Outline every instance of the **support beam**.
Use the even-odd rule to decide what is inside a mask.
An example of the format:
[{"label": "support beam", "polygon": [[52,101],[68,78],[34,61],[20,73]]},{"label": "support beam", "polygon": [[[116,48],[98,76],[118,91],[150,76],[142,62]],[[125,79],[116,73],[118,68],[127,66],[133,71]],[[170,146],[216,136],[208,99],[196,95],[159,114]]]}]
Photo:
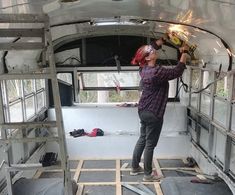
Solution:
[{"label": "support beam", "polygon": [[0,23],[44,23],[46,19],[47,20],[48,20],[48,16],[44,14],[1,14],[0,17]]},{"label": "support beam", "polygon": [[45,73],[33,73],[29,74],[30,73],[26,74],[8,74],[0,75],[0,80],[18,80],[23,79],[21,80],[28,79],[50,79],[52,77],[51,74]]},{"label": "support beam", "polygon": [[44,44],[40,42],[16,42],[14,43],[0,43],[0,50],[7,50],[5,51],[12,50],[33,50],[42,49],[44,48]]},{"label": "support beam", "polygon": [[47,128],[56,127],[56,121],[44,121],[40,122],[16,122],[0,124],[1,127],[7,129],[15,129],[32,128]]},{"label": "support beam", "polygon": [[0,37],[43,37],[44,30],[42,29],[0,29]]}]

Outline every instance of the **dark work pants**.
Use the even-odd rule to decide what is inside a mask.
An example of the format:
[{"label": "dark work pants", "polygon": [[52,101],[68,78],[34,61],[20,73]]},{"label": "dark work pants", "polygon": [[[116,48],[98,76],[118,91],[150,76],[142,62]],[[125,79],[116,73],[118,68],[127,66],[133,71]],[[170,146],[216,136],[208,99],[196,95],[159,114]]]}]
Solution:
[{"label": "dark work pants", "polygon": [[139,165],[143,151],[144,151],[144,171],[145,175],[150,175],[152,172],[152,164],[154,148],[155,148],[158,142],[162,127],[163,121],[163,120],[156,118],[154,114],[150,112],[146,111],[140,111],[139,114],[141,126],[140,131],[140,136],[137,142],[133,153],[132,164],[132,168],[135,168],[134,169],[139,167]]}]

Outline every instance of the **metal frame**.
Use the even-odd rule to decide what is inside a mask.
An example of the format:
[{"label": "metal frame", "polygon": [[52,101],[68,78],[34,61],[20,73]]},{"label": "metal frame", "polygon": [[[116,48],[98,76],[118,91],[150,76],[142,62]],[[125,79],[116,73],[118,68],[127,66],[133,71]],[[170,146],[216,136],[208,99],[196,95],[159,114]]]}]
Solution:
[{"label": "metal frame", "polygon": [[55,109],[55,113],[57,126],[58,135],[60,139],[59,145],[61,156],[61,164],[64,174],[64,188],[65,195],[71,195],[72,193],[72,186],[71,177],[68,160],[67,149],[66,141],[65,137],[63,119],[61,106],[61,102],[59,92],[59,88],[57,79],[56,68],[55,63],[53,46],[50,28],[49,20],[48,19],[45,23],[45,35],[47,39],[48,46],[47,47],[47,54],[49,62],[49,66],[52,76],[52,80],[51,78],[53,96]]},{"label": "metal frame", "polygon": [[[200,109],[201,105],[201,101],[202,100],[198,100],[198,105],[196,109],[191,106],[191,95],[189,95],[189,105],[188,109],[192,110],[196,115],[196,131],[201,130],[197,127],[201,124],[200,118],[206,118],[209,122],[209,127],[208,150],[206,153],[205,151],[198,141],[200,138],[200,133],[198,132],[197,135],[196,142],[192,141],[197,147],[201,151],[203,151],[203,155],[207,156],[210,161],[215,162],[214,164],[217,170],[219,170],[225,174],[232,176],[235,173],[231,173],[230,168],[231,148],[233,143],[235,139],[235,133],[231,131],[232,114],[233,98],[234,98],[235,76],[234,74],[227,74],[229,77],[229,97],[227,98],[220,97],[215,95],[216,91],[216,83],[210,86],[210,93],[201,92],[210,96],[210,109],[209,116],[205,116]],[[214,119],[215,104],[215,100],[217,100],[225,102],[227,106],[226,122],[225,127]],[[224,154],[224,162],[220,162],[220,160],[216,158],[215,148],[218,143],[214,143],[216,138],[215,135],[219,130],[222,134],[226,136],[226,142]],[[212,81],[216,79],[216,71],[208,71],[212,78]],[[195,69],[201,69],[198,67],[190,67],[190,70]],[[200,85],[202,82],[202,78],[201,75],[199,79]],[[192,120],[190,116],[188,116],[188,120]],[[192,86],[192,81],[191,81],[190,86],[190,90]],[[189,130],[192,128],[188,125]],[[232,180],[228,179],[228,183]],[[191,79],[192,79],[192,75],[190,75]],[[199,89],[201,89],[201,84]],[[201,99],[201,94],[199,98]],[[228,177],[223,177],[226,179]]]},{"label": "metal frame", "polygon": [[[14,165],[9,162],[9,156],[11,152],[10,148],[12,143],[19,143],[40,142],[53,141],[58,142],[61,156],[61,168],[64,174],[64,191],[65,195],[72,195],[72,187],[68,159],[63,123],[61,107],[58,84],[56,73],[53,48],[51,35],[49,21],[49,17],[45,15],[23,14],[2,14],[0,17],[0,23],[42,23],[45,28],[37,29],[0,29],[0,37],[6,37],[9,32],[9,36],[38,37],[42,37],[42,42],[30,43],[4,43],[0,44],[0,50],[8,50],[15,49],[13,50],[43,49],[42,62],[45,67],[46,63],[46,58],[49,62],[49,67],[40,72],[34,73],[6,74],[1,74],[0,78],[3,82],[5,92],[7,93],[6,86],[6,80],[16,80],[20,79],[22,87],[20,100],[15,100],[11,103],[18,101],[22,103],[23,121],[22,123],[11,123],[9,116],[4,119],[4,114],[0,116],[0,126],[2,139],[0,141],[3,145],[5,149],[5,155],[4,157],[7,165],[6,168],[7,190],[9,195],[13,195],[12,186],[12,176],[10,172],[14,170]],[[23,80],[25,79],[51,79],[52,83],[53,96],[55,104],[56,121],[47,122],[43,121],[37,122],[31,122],[36,117],[34,116],[27,122],[25,100],[28,98],[33,97],[35,102],[34,104],[35,112],[38,111],[36,106],[37,94],[38,94],[46,90],[37,90],[35,80],[33,80],[33,84],[34,92],[25,96]],[[56,127],[57,129],[58,137],[51,135],[47,137],[38,137],[28,138],[24,136],[29,128],[35,129],[40,128],[49,128],[52,127]],[[2,97],[1,89],[0,90],[0,111],[4,112],[4,106],[2,98],[6,99],[5,109],[8,116],[9,114],[9,103],[7,97]],[[18,138],[7,136],[6,129],[18,129],[16,134],[20,133],[22,138]],[[17,167],[17,170],[33,169],[37,169],[38,166],[25,165]],[[50,167],[52,170],[54,167]]]}]

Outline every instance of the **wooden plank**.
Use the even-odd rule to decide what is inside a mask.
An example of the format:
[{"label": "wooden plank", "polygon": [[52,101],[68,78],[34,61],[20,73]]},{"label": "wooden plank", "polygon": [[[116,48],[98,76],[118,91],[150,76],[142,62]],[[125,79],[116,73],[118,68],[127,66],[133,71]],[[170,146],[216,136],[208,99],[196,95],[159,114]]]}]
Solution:
[{"label": "wooden plank", "polygon": [[87,186],[85,185],[90,186],[104,186],[109,185],[116,186],[116,182],[80,182],[78,183],[83,185]]},{"label": "wooden plank", "polygon": [[[79,182],[79,184],[88,185],[90,186],[95,185],[93,186],[105,185],[106,187],[106,185],[110,186],[108,185],[115,186],[116,186],[116,182]],[[122,183],[126,183],[135,185],[139,184],[140,182],[119,182],[122,184]],[[140,183],[144,184],[149,185],[151,185],[155,182],[142,182]]]},{"label": "wooden plank", "polygon": [[154,186],[157,193],[157,195],[163,195],[163,193],[161,189],[160,184],[159,182],[154,182]]},{"label": "wooden plank", "polygon": [[163,176],[163,174],[160,167],[158,160],[155,158],[154,157],[153,162],[155,167],[158,175],[161,176]]},{"label": "wooden plank", "polygon": [[80,176],[80,174],[84,161],[85,160],[80,160],[75,173],[74,176],[75,183],[76,181],[77,183]]},{"label": "wooden plank", "polygon": [[122,195],[121,178],[121,174],[120,165],[121,164],[120,160],[116,160],[116,194],[118,195]]},{"label": "wooden plank", "polygon": [[80,171],[84,172],[83,171],[89,172],[94,171],[103,171],[101,172],[106,171],[116,171],[116,169],[83,169]]},{"label": "wooden plank", "polygon": [[33,177],[34,179],[38,179],[42,173],[42,171],[38,170]]},{"label": "wooden plank", "polygon": [[76,195],[82,195],[83,194],[84,186],[83,184],[78,184],[78,191],[77,189]]}]

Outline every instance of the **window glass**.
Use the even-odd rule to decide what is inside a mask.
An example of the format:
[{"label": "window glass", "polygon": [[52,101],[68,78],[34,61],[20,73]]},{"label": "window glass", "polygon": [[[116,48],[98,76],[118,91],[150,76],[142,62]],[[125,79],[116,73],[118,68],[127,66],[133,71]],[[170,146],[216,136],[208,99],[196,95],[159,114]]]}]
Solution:
[{"label": "window glass", "polygon": [[31,80],[28,79],[27,80],[23,80],[24,87],[24,91],[25,95],[29,94],[33,92],[34,92],[33,84],[33,80],[29,79]]},{"label": "window glass", "polygon": [[[209,71],[203,71],[202,86],[203,88],[207,87],[208,84],[212,82],[210,76]],[[206,89],[204,90],[209,93],[210,93],[211,88],[209,87]]]},{"label": "window glass", "polygon": [[10,120],[10,122],[21,122],[23,121],[22,106],[21,102],[17,103],[14,104],[9,106]]},{"label": "window glass", "polygon": [[[81,103],[97,102],[97,103],[120,102],[138,102],[140,97],[140,77],[138,71],[126,71],[121,73],[113,72],[95,72],[79,73],[80,82],[80,87],[79,98]],[[174,98],[176,94],[177,83],[177,79],[169,81],[169,98]]]},{"label": "window glass", "polygon": [[224,102],[220,100],[216,99],[215,98],[214,113],[214,119],[218,122],[223,126],[225,127],[226,125],[227,109],[227,103]]},{"label": "window glass", "polygon": [[229,88],[228,84],[228,80],[226,74],[227,73],[221,73],[219,77],[220,78],[222,79],[218,81],[217,80],[216,89],[216,95],[222,97],[226,97],[227,99],[228,95],[228,86]]},{"label": "window glass", "polygon": [[43,88],[45,88],[45,80],[43,79],[37,79],[36,82],[36,89],[37,91]]},{"label": "window glass", "polygon": [[122,72],[118,73],[114,72],[100,73],[83,73],[82,76],[84,84],[84,87],[118,87],[116,86],[123,87],[134,87],[139,86],[140,79],[139,72],[135,71],[137,72]]},{"label": "window glass", "polygon": [[63,81],[72,85],[72,74],[70,73],[58,73],[57,76],[57,78]]},{"label": "window glass", "polygon": [[43,91],[39,93],[38,93],[36,97],[37,99],[37,110],[38,112],[43,108],[45,107],[45,92]]},{"label": "window glass", "polygon": [[199,88],[199,77],[200,73],[199,69],[193,69],[192,72],[192,87],[194,90],[198,90]]},{"label": "window glass", "polygon": [[223,164],[225,159],[225,153],[224,155],[226,143],[226,136],[220,132],[216,127],[215,129],[215,134],[214,132],[215,140],[215,154],[216,158],[219,162]]},{"label": "window glass", "polygon": [[202,94],[201,95],[201,112],[209,116],[210,110],[210,97],[208,95]]},{"label": "window glass", "polygon": [[25,99],[26,113],[26,118],[27,120],[34,116],[35,112],[34,100],[34,96],[30,97]]},{"label": "window glass", "polygon": [[21,85],[21,84],[20,80],[7,80],[6,82],[6,86],[8,97],[8,101],[10,102],[15,100],[19,98],[20,97],[21,97],[22,90]]},{"label": "window glass", "polygon": [[197,109],[198,95],[196,94],[192,94],[191,97],[191,102],[190,103],[191,107],[195,108],[196,109]]},{"label": "window glass", "polygon": [[136,90],[127,90],[118,92],[113,90],[109,90],[111,91],[80,91],[80,102],[83,103],[102,103],[121,102],[138,102],[140,95],[140,91]]}]

